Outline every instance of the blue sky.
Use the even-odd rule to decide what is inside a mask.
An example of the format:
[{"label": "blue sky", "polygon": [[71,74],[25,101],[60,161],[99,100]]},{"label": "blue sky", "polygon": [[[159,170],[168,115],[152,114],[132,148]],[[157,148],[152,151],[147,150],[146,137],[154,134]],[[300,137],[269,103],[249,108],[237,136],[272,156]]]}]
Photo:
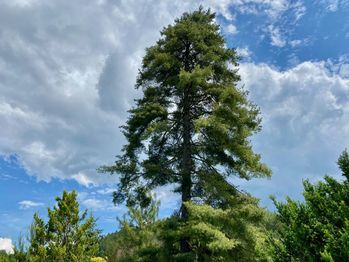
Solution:
[{"label": "blue sky", "polygon": [[[126,119],[128,110],[139,93],[133,89],[138,68],[145,49],[158,39],[160,30],[186,11],[194,10],[201,4],[216,11],[217,19],[228,46],[236,48],[242,57],[240,65],[241,82],[250,93],[250,99],[260,106],[263,119],[263,130],[252,138],[253,147],[273,170],[272,179],[256,179],[251,181],[231,180],[260,199],[263,206],[273,208],[268,196],[272,194],[282,201],[286,195],[301,200],[302,180],[319,181],[326,173],[340,178],[336,163],[338,156],[343,149],[349,146],[349,0],[293,0],[240,0],[166,1],[144,0],[114,1],[108,0],[84,1],[0,0],[0,234],[0,249],[8,249],[20,234],[26,234],[34,212],[46,217],[46,207],[54,205],[54,198],[64,190],[78,190],[81,207],[89,209],[98,219],[98,227],[106,233],[115,231],[118,226],[115,217],[123,215],[125,208],[112,206],[111,194],[117,178],[96,173],[96,167],[106,163],[111,163],[125,141],[118,128]],[[167,187],[156,190],[162,204],[160,216],[169,215],[178,205],[178,198]]]}]

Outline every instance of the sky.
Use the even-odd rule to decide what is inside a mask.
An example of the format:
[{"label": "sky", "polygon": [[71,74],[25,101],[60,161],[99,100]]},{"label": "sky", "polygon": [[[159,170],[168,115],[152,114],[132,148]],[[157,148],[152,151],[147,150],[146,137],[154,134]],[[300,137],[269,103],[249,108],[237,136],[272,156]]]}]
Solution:
[{"label": "sky", "polygon": [[[118,177],[95,172],[99,166],[112,163],[125,141],[119,128],[127,118],[127,111],[140,94],[134,87],[138,70],[146,48],[154,44],[159,37],[161,29],[171,23],[184,12],[196,10],[201,5],[216,11],[216,18],[228,47],[236,48],[241,57],[239,72],[242,78],[240,85],[249,91],[249,98],[260,107],[263,129],[251,138],[254,150],[262,155],[262,159],[273,171],[272,179],[232,180],[235,184],[259,198],[262,206],[274,210],[270,195],[281,201],[287,196],[301,200],[302,182],[305,178],[317,183],[326,173],[340,179],[340,174],[336,164],[339,155],[349,144],[349,0],[204,0],[200,1],[178,0],[65,0],[55,1],[33,0],[0,0],[0,244],[0,248],[9,251],[20,235],[26,236],[35,211],[45,219],[48,207],[55,205],[55,198],[65,190],[76,190],[81,208],[90,210],[97,219],[97,225],[105,235],[118,229],[117,218],[125,213],[124,206],[113,206],[111,195]],[[179,197],[171,192],[170,187],[156,189],[157,196],[161,201],[160,217],[168,216],[178,207]]]}]

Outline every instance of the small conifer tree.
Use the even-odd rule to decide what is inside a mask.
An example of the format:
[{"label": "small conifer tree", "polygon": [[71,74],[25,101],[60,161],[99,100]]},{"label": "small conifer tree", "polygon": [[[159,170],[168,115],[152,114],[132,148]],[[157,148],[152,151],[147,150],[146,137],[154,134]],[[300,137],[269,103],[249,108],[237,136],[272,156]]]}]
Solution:
[{"label": "small conifer tree", "polygon": [[91,216],[88,217],[86,210],[80,214],[79,205],[77,201],[77,194],[75,191],[71,192],[64,191],[62,197],[56,197],[57,204],[52,209],[48,208],[48,222],[46,223],[36,214],[34,214],[34,220],[31,226],[30,237],[30,243],[28,253],[30,262],[75,262],[88,261],[97,255],[99,247],[99,232],[95,227],[95,219]]}]

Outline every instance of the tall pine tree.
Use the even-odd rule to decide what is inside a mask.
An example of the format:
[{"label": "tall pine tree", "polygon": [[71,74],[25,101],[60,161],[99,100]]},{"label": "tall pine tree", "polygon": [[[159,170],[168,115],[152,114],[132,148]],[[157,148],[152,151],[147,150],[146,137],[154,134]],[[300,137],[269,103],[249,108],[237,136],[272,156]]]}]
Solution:
[{"label": "tall pine tree", "polygon": [[[128,142],[123,148],[114,165],[101,167],[102,172],[119,174],[120,178],[117,190],[114,195],[114,202],[119,203],[127,200],[129,204],[139,201],[145,205],[150,201],[146,197],[148,189],[168,184],[179,185],[175,190],[181,194],[182,203],[195,200],[215,205],[227,201],[236,191],[234,186],[227,182],[227,178],[233,175],[246,179],[257,177],[270,176],[271,172],[269,168],[260,162],[260,155],[254,153],[250,144],[249,137],[260,129],[259,109],[248,100],[246,91],[236,86],[240,78],[237,73],[238,57],[234,49],[227,48],[224,39],[220,34],[219,26],[215,22],[215,14],[202,8],[192,13],[185,13],[171,25],[162,30],[161,37],[153,47],[147,48],[135,87],[143,89],[143,97],[137,100],[134,108],[129,111],[130,115],[126,125],[122,127]],[[181,210],[181,218],[187,219],[189,213],[183,204]],[[183,252],[189,248],[184,240],[182,248]]]}]

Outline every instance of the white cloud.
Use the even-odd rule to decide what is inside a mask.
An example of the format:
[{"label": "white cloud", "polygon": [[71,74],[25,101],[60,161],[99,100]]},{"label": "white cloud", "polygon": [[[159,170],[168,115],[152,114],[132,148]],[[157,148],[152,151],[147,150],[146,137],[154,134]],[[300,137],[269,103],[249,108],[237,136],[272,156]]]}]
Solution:
[{"label": "white cloud", "polygon": [[286,44],[286,39],[285,41],[284,37],[280,31],[281,30],[277,27],[273,27],[275,26],[271,25],[267,27],[270,33],[271,43],[271,45],[279,47],[284,47]]},{"label": "white cloud", "polygon": [[349,8],[349,1],[347,0],[318,0],[319,3],[324,6],[325,9],[329,12],[335,12],[339,10],[344,10]]},{"label": "white cloud", "polygon": [[270,44],[277,47],[284,47],[287,43],[294,47],[299,45],[304,42],[297,39],[289,41],[288,39],[292,33],[293,30],[297,25],[300,19],[304,16],[306,12],[306,8],[301,0],[295,1],[275,1],[275,3],[279,8],[274,9],[279,11],[274,13],[274,15],[269,15],[268,26],[263,25],[262,31],[266,31],[269,35],[271,41]]},{"label": "white cloud", "polygon": [[293,1],[288,3],[288,11],[289,9],[292,13],[294,17],[294,22],[296,22],[302,18],[305,14],[307,10],[303,3],[303,1],[299,0],[297,1]]},{"label": "white cloud", "polygon": [[44,204],[40,202],[36,202],[29,200],[23,200],[18,203],[21,210],[22,208],[23,210],[37,207],[43,206]]},{"label": "white cloud", "polygon": [[226,26],[224,31],[228,34],[233,35],[237,34],[238,32],[238,31],[235,25],[231,24],[227,25],[229,26]]},{"label": "white cloud", "polygon": [[120,206],[122,205],[115,206],[112,201],[111,197],[109,195],[107,198],[103,198],[103,193],[98,196],[95,195],[94,192],[90,193],[91,192],[79,192],[78,194],[78,198],[79,202],[83,205],[83,207],[88,209],[94,212],[97,211],[113,211],[113,212],[117,211],[123,213],[125,212],[125,206]]},{"label": "white cloud", "polygon": [[271,8],[270,8],[268,12],[271,17],[275,19],[277,19],[279,16],[281,14],[288,9],[289,2],[285,0],[265,0],[261,2],[263,2],[266,4],[270,5]]},{"label": "white cloud", "polygon": [[[104,15],[103,7],[97,7],[64,1],[49,3],[37,1],[30,9],[19,9],[6,4],[1,4],[0,13],[2,20],[1,26],[0,57],[1,78],[0,89],[0,122],[3,127],[0,139],[0,154],[16,154],[27,172],[41,180],[49,181],[52,177],[65,178],[73,178],[84,183],[107,181],[107,177],[96,175],[95,169],[105,161],[109,161],[118,147],[118,115],[105,112],[98,106],[98,90],[96,86],[107,55],[116,44],[106,37],[109,33],[118,34],[112,30],[112,19]],[[90,37],[97,32],[98,37]],[[82,174],[90,178],[85,180]],[[109,142],[113,137],[115,143]],[[83,11],[80,6],[86,6]],[[95,20],[90,18],[98,16]]]},{"label": "white cloud", "polygon": [[82,203],[86,208],[93,210],[103,210],[112,208],[113,206],[111,203],[111,201],[95,199],[96,198],[90,198],[83,200]]},{"label": "white cloud", "polygon": [[252,52],[248,49],[250,48],[246,47],[241,48],[240,47],[236,48],[236,50],[237,54],[243,58],[244,59],[245,59],[249,60],[252,54]]},{"label": "white cloud", "polygon": [[344,78],[349,78],[349,64],[343,64],[340,66],[339,75]]},{"label": "white cloud", "polygon": [[[282,13],[288,9],[289,5],[288,1],[286,0],[229,0],[231,1],[226,0],[228,1],[223,1],[221,2],[225,2],[225,7],[229,6],[229,3],[233,8],[231,9],[239,11],[240,13],[257,15],[261,13],[266,13],[271,20],[276,20]],[[223,15],[224,13],[223,11],[227,9],[225,8],[221,8]],[[217,2],[213,0],[209,2]]]},{"label": "white cloud", "polygon": [[267,181],[252,182],[246,186],[260,197],[266,199],[269,194],[280,194],[279,186],[287,185],[287,193],[297,198],[301,187],[302,179],[309,178],[313,179],[328,174],[334,175],[338,174],[336,163],[337,158],[342,150],[349,146],[349,79],[344,78],[340,75],[331,71],[327,62],[304,62],[284,71],[280,71],[266,64],[242,63],[239,71],[242,77],[242,82],[250,92],[250,97],[261,109],[263,120],[263,127],[261,132],[252,139],[257,152],[261,153],[264,160],[272,167],[274,174],[272,178],[273,182]]},{"label": "white cloud", "polygon": [[117,189],[113,188],[104,188],[96,191],[98,192],[96,193],[103,195],[110,195]]},{"label": "white cloud", "polygon": [[338,10],[338,8],[340,1],[338,0],[323,0],[322,2],[326,7],[327,10],[331,12],[334,12]]},{"label": "white cloud", "polygon": [[152,193],[153,193],[153,197],[157,200],[160,200],[160,214],[163,216],[170,216],[174,211],[180,207],[180,196],[178,193],[174,193],[174,188],[179,185],[168,185],[160,187],[159,187],[155,189]]},{"label": "white cloud", "polygon": [[89,187],[89,186],[94,184],[94,182],[88,177],[89,176],[81,172],[77,173],[79,174],[75,174],[71,177],[74,179],[80,184],[84,186]]},{"label": "white cloud", "polygon": [[12,243],[12,240],[8,238],[1,238],[0,236],[0,250],[4,250],[5,252],[9,254],[13,254],[14,253],[13,250],[14,247]]},{"label": "white cloud", "polygon": [[296,39],[297,40],[292,40],[288,43],[293,47],[296,47],[301,45],[302,44],[302,40]]},{"label": "white cloud", "polygon": [[[267,65],[258,65],[251,63],[242,64],[240,71],[243,78],[243,82],[250,91],[252,96],[258,100],[262,105],[267,107],[269,117],[276,117],[280,116],[277,112],[283,115],[290,115],[304,120],[306,118],[316,122],[324,117],[330,119],[331,116],[336,116],[338,112],[343,118],[347,115],[342,115],[349,105],[349,101],[347,98],[349,90],[349,80],[341,77],[341,75],[335,74],[329,71],[325,62],[305,62],[285,71],[279,71]],[[295,103],[289,107],[284,107],[289,103]],[[279,106],[283,106],[285,110],[281,110]],[[310,114],[317,117],[306,116]],[[298,128],[302,127],[299,122]]]}]

